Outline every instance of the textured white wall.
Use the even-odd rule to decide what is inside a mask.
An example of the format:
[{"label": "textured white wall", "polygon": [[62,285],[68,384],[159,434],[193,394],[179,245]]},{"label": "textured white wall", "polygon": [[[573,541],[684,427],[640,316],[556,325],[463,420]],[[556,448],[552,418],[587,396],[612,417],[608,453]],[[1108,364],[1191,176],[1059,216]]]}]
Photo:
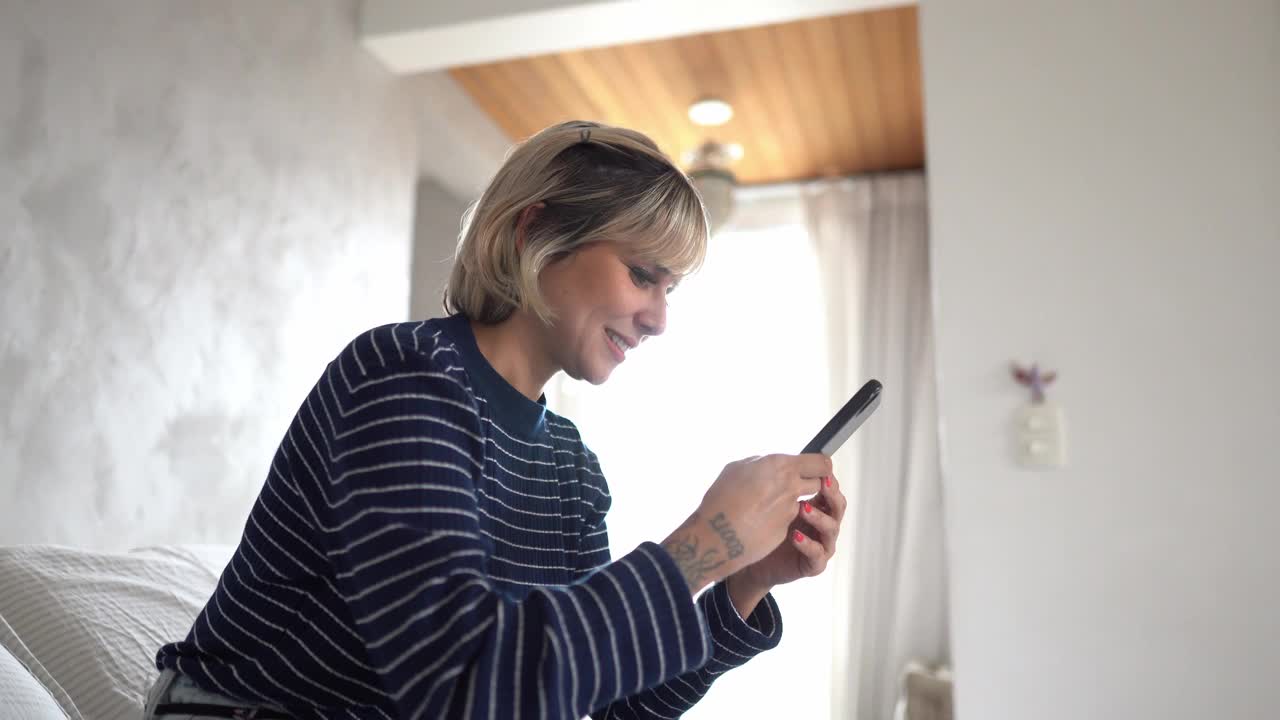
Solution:
[{"label": "textured white wall", "polygon": [[441,184],[430,178],[423,178],[417,183],[414,226],[414,241],[410,303],[410,315],[414,318],[427,318],[443,316],[442,300],[459,238],[462,217],[469,204],[448,191]]},{"label": "textured white wall", "polygon": [[274,2],[10,0],[0,5],[0,411],[0,543],[47,542],[118,548],[153,542],[236,540],[285,425],[324,365],[351,335],[371,325],[403,319],[407,315],[416,155],[412,101],[393,77],[356,44],[356,0]]},{"label": "textured white wall", "polygon": [[[1275,450],[1280,429],[1280,283],[1280,4],[1274,0],[1071,2],[925,1],[921,14],[930,175],[933,255],[945,459],[957,715],[962,720],[1280,718],[1280,564],[1275,549],[1280,543],[1280,464]],[[1012,412],[1028,397],[1008,377],[1011,359],[1038,360],[1062,372],[1049,394],[1066,409],[1070,456],[1062,472],[1018,471],[1010,453]]]}]

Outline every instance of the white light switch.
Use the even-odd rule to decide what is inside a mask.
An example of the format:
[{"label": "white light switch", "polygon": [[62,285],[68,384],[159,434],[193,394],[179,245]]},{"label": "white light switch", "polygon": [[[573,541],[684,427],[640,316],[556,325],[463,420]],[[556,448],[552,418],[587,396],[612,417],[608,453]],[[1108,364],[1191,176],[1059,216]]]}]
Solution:
[{"label": "white light switch", "polygon": [[1062,409],[1048,401],[1026,405],[1019,409],[1015,416],[1015,441],[1016,455],[1020,465],[1030,468],[1055,468],[1064,466],[1066,455],[1065,421]]}]

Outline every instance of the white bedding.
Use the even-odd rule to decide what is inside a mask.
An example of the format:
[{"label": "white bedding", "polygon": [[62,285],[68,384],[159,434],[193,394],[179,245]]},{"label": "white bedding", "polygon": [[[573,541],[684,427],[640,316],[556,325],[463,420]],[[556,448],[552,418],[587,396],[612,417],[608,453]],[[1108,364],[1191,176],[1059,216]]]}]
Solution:
[{"label": "white bedding", "polygon": [[210,595],[233,548],[217,546],[199,546],[143,549],[127,553],[99,553],[56,546],[0,546],[0,643],[40,681],[70,720],[135,720],[141,713],[144,693],[155,678],[154,657],[160,645],[186,637],[192,621]]},{"label": "white bedding", "polygon": [[66,720],[67,716],[58,703],[37,678],[33,676],[5,646],[0,647],[0,716],[8,720]]}]

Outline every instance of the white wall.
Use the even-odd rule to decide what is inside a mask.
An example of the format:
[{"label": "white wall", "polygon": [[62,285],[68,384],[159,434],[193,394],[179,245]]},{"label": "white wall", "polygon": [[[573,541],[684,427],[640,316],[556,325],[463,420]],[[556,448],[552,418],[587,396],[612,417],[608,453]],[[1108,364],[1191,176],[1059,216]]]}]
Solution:
[{"label": "white wall", "polygon": [[0,4],[0,462],[0,543],[49,542],[118,548],[153,542],[236,542],[287,422],[327,362],[353,334],[369,326],[406,318],[415,174],[414,104],[398,81],[357,44],[355,0],[282,3],[144,0],[108,3],[43,0]]},{"label": "white wall", "polygon": [[417,319],[440,317],[445,314],[442,306],[443,292],[452,268],[454,255],[459,238],[462,215],[469,205],[430,178],[423,178],[417,183],[414,229],[414,241],[410,300],[410,317]]},{"label": "white wall", "polygon": [[[1280,521],[1280,457],[1276,452],[1280,414],[1280,133],[1280,4],[1272,0],[1128,0],[1116,4],[936,0],[923,2],[922,31],[950,553],[953,640],[960,720],[1280,718]],[[1060,472],[1036,473],[1015,469],[1009,455],[1010,415],[1026,396],[1008,378],[1011,359],[1040,361],[1062,372],[1049,396],[1065,406],[1070,427],[1069,466]]]}]

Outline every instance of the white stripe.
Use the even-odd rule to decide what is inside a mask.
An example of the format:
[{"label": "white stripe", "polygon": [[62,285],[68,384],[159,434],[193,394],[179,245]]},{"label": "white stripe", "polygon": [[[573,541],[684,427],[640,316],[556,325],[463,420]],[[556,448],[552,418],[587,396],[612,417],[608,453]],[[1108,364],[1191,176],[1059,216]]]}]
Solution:
[{"label": "white stripe", "polygon": [[[421,599],[422,593],[435,586],[455,581],[458,576],[469,575],[473,577],[455,588],[445,599],[450,599],[470,585],[477,584],[487,590],[492,586],[488,577],[470,568],[456,571],[448,575],[432,578],[422,583],[411,592],[407,593],[397,600],[382,606],[372,613],[360,617],[355,621],[363,625],[373,622],[384,615],[412,601]],[[426,610],[420,611],[406,621],[402,627],[406,627],[420,617],[425,617],[439,605],[443,600]]]},{"label": "white stripe", "polygon": [[373,399],[361,403],[351,408],[345,408],[339,405],[337,409],[342,417],[347,418],[375,406],[390,402],[408,400],[419,400],[430,401],[450,406],[478,415],[478,411],[469,404],[450,398],[428,393],[401,392],[381,395]]},{"label": "white stripe", "polygon": [[386,367],[386,361],[379,348],[376,339],[375,333],[377,328],[370,330],[368,336],[382,367]]},{"label": "white stripe", "polygon": [[398,330],[400,326],[398,326],[392,330],[391,335],[401,361],[403,363],[406,359],[403,349],[398,338]]},{"label": "white stripe", "polygon": [[482,478],[490,481],[515,495],[541,500],[558,501],[562,499],[559,494],[547,495],[541,495],[523,492],[510,487],[495,477],[482,473]]},{"label": "white stripe", "polygon": [[[359,600],[371,593],[405,578],[423,573],[427,568],[459,557],[472,556],[483,556],[483,551],[476,549],[464,549],[449,554],[422,565],[418,565],[391,577],[385,578],[379,582],[366,586],[361,590],[350,596],[343,596],[349,602]],[[452,570],[446,577],[450,577],[455,574],[481,574],[473,568],[464,567]]]},{"label": "white stripe", "polygon": [[[549,718],[547,701],[545,689],[545,683],[541,682],[542,672],[537,673],[537,682],[539,709],[539,718]],[[538,667],[541,668],[547,666],[547,654],[551,644],[545,641],[542,644],[542,652],[540,653]]]},{"label": "white stripe", "polygon": [[411,334],[412,334],[414,341],[414,348],[415,352],[419,351],[419,334],[421,330],[425,325],[427,321],[423,320],[417,327],[415,327]]},{"label": "white stripe", "polygon": [[477,507],[480,513],[499,523],[515,529],[527,532],[542,534],[571,535],[577,534],[572,531],[547,530],[527,528],[513,524],[504,520],[500,517],[489,514],[483,507]]},{"label": "white stripe", "polygon": [[[521,665],[523,657],[524,613],[524,604],[515,604],[517,626],[516,633],[516,644],[514,656],[514,669],[513,680],[516,687],[514,692],[515,698],[513,720],[519,720],[521,708],[523,704],[520,693],[524,690],[520,683],[523,678]],[[535,683],[540,687],[541,683]]]},{"label": "white stripe", "polygon": [[[466,646],[471,639],[487,630],[493,623],[493,618],[489,618],[458,639],[436,662],[425,668],[407,681],[393,696],[398,700],[402,699],[408,691],[425,678],[430,677],[455,653]],[[419,717],[425,708],[420,706],[414,716]]]},{"label": "white stripe", "polygon": [[[677,717],[684,712],[684,708],[678,707],[667,702],[666,699],[662,698],[659,691],[665,689],[674,694],[670,689],[668,685],[664,684],[655,687],[650,690],[648,694],[654,699],[660,702],[667,707],[673,710],[677,713]],[[679,698],[678,693],[675,697]]]},{"label": "white stripe", "polygon": [[452,442],[428,435],[415,435],[404,435],[349,448],[336,454],[330,450],[326,439],[326,448],[330,462],[338,462],[354,454],[388,446],[421,443],[449,448],[457,453],[464,459],[477,467],[482,467],[481,463],[477,461],[463,448]]},{"label": "white stripe", "polygon": [[[444,380],[451,382],[466,394],[471,394],[468,386],[454,374],[465,374],[465,368],[452,366],[439,370],[426,370],[418,369],[380,374],[376,376],[363,378],[361,382],[354,384],[350,389],[352,394],[361,392],[368,388],[385,383],[408,378],[420,378]],[[456,372],[448,372],[452,369]]]},{"label": "white stripe", "polygon": [[526,568],[538,570],[554,570],[569,571],[569,568],[562,565],[544,565],[525,563],[509,559],[495,555],[489,558],[492,561],[497,561],[506,564]]},{"label": "white stripe", "polygon": [[469,510],[443,507],[414,507],[408,508],[397,506],[371,506],[363,509],[345,521],[333,527],[324,526],[320,528],[327,533],[339,532],[353,524],[367,515],[379,513],[385,513],[391,515],[424,514],[429,516],[434,514],[457,515],[470,518],[478,521],[477,515]]},{"label": "white stripe", "polygon": [[[765,649],[757,646],[753,643],[738,636],[725,621],[720,608],[720,604],[714,597],[709,599],[709,603],[714,609],[720,628],[723,632],[748,648],[761,652]],[[738,617],[736,608],[732,617]],[[750,656],[738,655],[744,657],[750,660]],[[727,588],[725,591],[727,601],[731,602],[731,600],[727,600]]]},{"label": "white stripe", "polygon": [[[500,669],[500,662],[502,658],[501,645],[504,632],[505,603],[500,600],[497,604],[497,629],[495,635],[495,643],[492,655],[493,663],[490,671],[489,706],[489,720],[496,720],[497,696],[497,686]],[[514,699],[515,704],[519,704],[519,698]]]},{"label": "white stripe", "polygon": [[[367,376],[367,371],[359,355],[358,348],[358,340],[353,340],[349,346],[353,357],[358,367],[359,367],[361,376]],[[350,386],[348,386],[348,387],[350,391]]]},{"label": "white stripe", "polygon": [[[238,624],[222,609],[219,599],[219,594],[216,590],[212,597],[213,604],[217,609],[220,617],[243,634],[255,639],[265,647],[270,650],[292,671],[293,675],[347,703],[354,705],[354,701],[321,685],[317,685],[314,681],[298,672],[297,668],[293,666],[279,649],[264,642],[254,634],[249,632]],[[284,691],[308,704],[314,703],[314,699],[302,696],[281,684],[269,675],[260,661],[252,655],[242,652],[219,634],[211,621],[208,625],[209,629],[224,646],[232,650],[242,657],[251,661],[257,666],[262,676]]]},{"label": "white stripe", "polygon": [[600,695],[602,668],[594,636],[594,631],[587,619],[579,602],[574,593],[568,591],[566,595],[573,606],[581,622],[586,638],[593,665],[593,676],[594,683],[591,693],[588,697],[588,707],[594,707],[598,701]]},{"label": "white stripe", "polygon": [[541,587],[552,588],[567,587],[563,584],[543,582],[529,582],[505,577],[497,574],[495,571],[491,570],[488,575],[489,579],[495,582],[499,582],[512,584],[534,588]]},{"label": "white stripe", "polygon": [[[642,545],[636,548],[645,555],[654,566],[654,570],[658,575],[670,604],[672,616],[675,620],[675,625],[681,660],[680,668],[688,668],[690,664],[685,652],[683,631],[680,620],[680,608],[676,603],[676,598],[658,560],[646,546]],[[692,597],[687,601],[692,606]]]},{"label": "white stripe", "polygon": [[[427,482],[413,482],[363,487],[349,492],[336,501],[327,503],[331,509],[336,509],[356,497],[410,491],[427,491],[460,495],[474,504],[474,495],[468,490],[458,486]],[[402,468],[418,468],[423,467],[452,470],[460,474],[466,475],[465,469],[452,464],[427,460],[414,460],[383,463],[351,470],[333,482],[340,483],[352,476]],[[401,476],[410,473],[397,473]]]},{"label": "white stripe", "polygon": [[[491,500],[509,510],[513,512],[539,517],[549,517],[565,519],[580,519],[583,517],[578,514],[571,514],[567,515],[556,512],[540,512],[522,509],[513,506],[507,503],[500,498],[487,493],[481,488],[477,488],[478,494],[488,500]],[[554,497],[550,497],[545,499],[557,500],[560,498]]]},{"label": "white stripe", "polygon": [[[343,679],[353,684],[375,693],[381,693],[381,689],[350,676],[335,669],[325,662],[289,628],[272,623],[236,598],[232,592],[230,586],[224,584],[222,588],[227,597],[238,606],[247,614],[262,624],[267,626],[279,633],[286,635],[317,664],[332,675]],[[232,563],[230,567],[241,585],[247,587]],[[348,658],[353,659],[325,635],[326,640]],[[228,615],[225,619],[239,627]],[[356,661],[358,665],[373,670],[362,663]],[[245,632],[255,638],[258,636]]]},{"label": "white stripe", "polygon": [[614,659],[613,665],[615,672],[615,684],[613,688],[613,694],[621,693],[622,689],[621,664],[617,638],[617,633],[609,616],[609,610],[601,598],[589,584],[584,584],[580,586],[592,597],[600,611],[605,623],[612,653],[610,657]]},{"label": "white stripe", "polygon": [[646,705],[642,699],[637,698],[637,702],[652,715],[665,720],[676,720],[679,716],[668,716],[657,712],[647,705]]},{"label": "white stripe", "polygon": [[530,482],[534,482],[546,484],[560,484],[559,480],[555,478],[550,478],[530,477],[522,475],[511,470],[505,466],[495,458],[491,456],[487,459],[492,461],[495,466],[513,476]]},{"label": "white stripe", "polygon": [[[557,548],[549,548],[545,546],[537,546],[521,544],[507,539],[501,536],[491,534],[482,530],[481,532],[483,536],[495,542],[514,548],[533,551],[539,554],[552,554],[559,555],[562,551]],[[568,570],[573,568],[564,567]]]},{"label": "white stripe", "polygon": [[[347,569],[336,573],[337,578],[353,577],[369,568],[393,558],[418,549],[425,545],[447,537],[461,537],[469,539],[475,538],[472,534],[463,531],[439,530],[430,533],[412,543],[395,545],[388,551],[367,559],[362,562]],[[440,558],[435,562],[415,566],[419,572],[442,561]]]},{"label": "white stripe", "polygon": [[631,565],[625,556],[618,561],[635,576],[637,583],[641,590],[640,594],[645,603],[652,622],[653,636],[656,643],[659,666],[658,671],[658,677],[666,678],[666,651],[662,643],[661,632],[649,593],[639,573]]},{"label": "white stripe", "polygon": [[[319,561],[323,562],[327,559],[323,553],[277,517],[263,497],[260,506],[275,523],[279,527],[293,537],[297,542],[312,552]],[[266,488],[279,503],[307,526],[307,521],[288,503],[284,499],[274,487],[275,483],[268,482],[264,484]],[[295,559],[290,555],[299,566],[306,569],[313,576],[317,574],[313,567]]]},{"label": "white stripe", "polygon": [[[444,672],[432,683],[419,706],[418,717],[422,716],[430,705],[431,700],[444,683],[453,679],[464,671],[465,666],[458,666]],[[442,711],[447,711],[457,690],[457,683],[452,683],[449,692],[441,704]]]},{"label": "white stripe", "polygon": [[[411,659],[421,651],[429,647],[438,640],[449,637],[449,632],[456,623],[473,619],[470,612],[486,598],[483,594],[460,608],[432,633],[414,643],[380,670],[385,674],[390,674],[398,666]],[[388,641],[400,635],[406,627],[425,614],[416,613],[414,618],[395,631],[389,633],[377,641],[369,643],[370,648],[380,647]],[[450,642],[454,649],[461,644],[461,639]],[[443,600],[431,608],[434,613],[444,601]],[[488,625],[494,620],[489,617],[482,625]],[[431,625],[436,625],[434,617]]]},{"label": "white stripe", "polygon": [[614,577],[612,573],[606,572],[602,574],[614,587],[623,606],[631,631],[629,644],[635,649],[637,677],[636,687],[630,692],[635,693],[640,691],[644,687],[643,676],[643,666],[639,643],[640,638],[632,610],[621,585]]},{"label": "white stripe", "polygon": [[[562,659],[567,658],[571,683],[568,702],[565,704],[567,709],[575,707],[578,698],[579,678],[575,654],[569,640],[568,627],[561,609],[553,591],[542,589],[541,593],[548,599],[561,628],[566,629]],[[546,628],[547,635],[552,639],[554,647],[559,651],[560,647],[559,640],[556,633],[550,628]]]}]

